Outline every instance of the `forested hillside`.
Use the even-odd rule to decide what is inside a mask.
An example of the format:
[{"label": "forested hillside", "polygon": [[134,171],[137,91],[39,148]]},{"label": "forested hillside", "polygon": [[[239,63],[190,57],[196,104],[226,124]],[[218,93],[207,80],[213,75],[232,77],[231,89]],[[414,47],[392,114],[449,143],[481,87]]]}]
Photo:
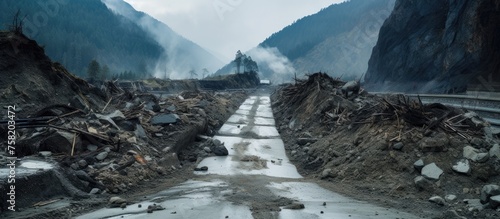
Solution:
[{"label": "forested hillside", "polygon": [[[345,79],[359,78],[366,71],[371,52],[377,41],[380,28],[393,9],[395,0],[353,0],[333,5],[323,9],[317,13],[300,19],[278,32],[273,34],[257,46],[257,50],[264,50],[274,55],[275,59],[280,61],[280,65],[287,69],[286,73],[276,71],[273,67],[274,63],[263,64],[258,57],[251,53],[254,49],[249,51],[258,63],[260,68],[262,77],[277,80],[290,80],[295,72],[299,75],[321,71],[337,76],[341,76]],[[228,68],[227,66],[216,73],[223,74]],[[289,59],[284,61],[284,57]]]},{"label": "forested hillside", "polygon": [[213,55],[198,45],[183,37],[178,34],[165,24],[159,21],[145,13],[137,11],[130,5],[126,2],[122,0],[102,0],[114,12],[125,17],[136,24],[149,34],[149,36],[155,39],[163,49],[160,60],[156,64],[153,70],[157,77],[163,77],[178,78],[191,77],[190,72],[195,72],[198,77],[202,77],[203,71],[207,70],[211,72],[220,67],[223,63]]},{"label": "forested hillside", "polygon": [[24,18],[24,33],[44,46],[47,54],[54,60],[59,62],[65,66],[72,72],[85,77],[87,67],[94,58],[103,65],[108,65],[112,72],[118,72],[126,70],[143,71],[145,66],[153,65],[161,55],[162,49],[155,40],[147,35],[140,27],[123,17],[115,15],[99,0],[44,1],[20,0],[16,1],[0,1],[0,24],[4,24],[3,29],[11,23],[15,11],[19,9]]},{"label": "forested hillside", "polygon": [[126,73],[126,75],[134,74],[139,76],[152,75],[159,77],[187,78],[190,70],[199,72],[206,67],[212,71],[222,64],[219,60],[199,46],[177,34],[166,25],[156,20],[145,13],[139,12],[122,0],[108,0],[104,3],[100,0],[55,0],[43,1],[21,0],[15,1],[9,0],[0,2],[0,29],[7,29],[11,23],[16,11],[20,10],[21,15],[24,19],[24,33],[44,47],[51,59],[61,63],[74,74],[86,77],[89,64],[95,59],[101,67],[108,66],[110,74]]}]

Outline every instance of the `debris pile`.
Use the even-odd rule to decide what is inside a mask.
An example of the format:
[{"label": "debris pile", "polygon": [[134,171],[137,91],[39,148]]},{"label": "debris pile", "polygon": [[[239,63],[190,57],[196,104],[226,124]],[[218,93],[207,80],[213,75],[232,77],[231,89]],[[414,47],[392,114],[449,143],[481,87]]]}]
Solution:
[{"label": "debris pile", "polygon": [[[206,139],[195,140],[199,135],[212,136],[247,97],[246,91],[223,93],[192,91],[164,97],[142,92],[125,90],[120,87],[118,82],[110,81],[104,83],[99,88],[90,84],[66,71],[61,65],[50,61],[35,41],[30,40],[24,36],[8,32],[0,32],[0,63],[0,100],[4,108],[10,105],[16,105],[16,156],[20,159],[31,157],[59,162],[62,169],[62,174],[79,182],[72,182],[74,186],[90,195],[115,194],[128,191],[142,182],[166,176],[185,166],[191,167],[201,154],[191,153],[193,148],[198,148]],[[217,155],[227,153],[223,145],[216,145],[210,150]],[[0,134],[7,136],[5,123],[0,123]],[[8,142],[2,141],[0,146],[6,148]],[[4,157],[1,152],[0,161]],[[119,202],[120,206],[127,203]]]},{"label": "debris pile", "polygon": [[[93,188],[110,193],[118,193],[126,191],[139,182],[169,173],[181,167],[182,160],[194,162],[199,158],[197,153],[185,155],[184,150],[194,142],[197,135],[203,134],[212,135],[245,98],[245,93],[221,94],[214,95],[207,93],[184,92],[179,96],[171,96],[161,99],[152,95],[135,93],[130,96],[123,93],[111,97],[105,110],[100,113],[90,112],[85,114],[81,109],[67,114],[65,107],[51,106],[49,111],[61,111],[61,115],[32,118],[37,122],[33,127],[28,125],[19,130],[20,135],[17,141],[17,156],[25,156],[36,155],[40,152],[48,152],[70,170],[81,173],[80,179],[84,181],[87,186],[84,190],[90,192]],[[210,150],[216,155],[223,155],[225,147],[221,145],[215,145]],[[41,110],[46,112],[48,107]],[[47,121],[43,118],[52,118]]]},{"label": "debris pile", "polygon": [[12,32],[0,32],[0,64],[0,71],[2,79],[0,82],[0,102],[6,105],[15,105],[18,110],[17,116],[24,118],[32,115],[37,111],[42,108],[54,105],[63,105],[68,106],[68,109],[97,110],[101,105],[105,104],[105,94],[95,87],[90,85],[84,80],[77,77],[70,73],[60,63],[54,63],[45,55],[44,50],[34,41],[21,34]]},{"label": "debris pile", "polygon": [[479,200],[480,192],[486,184],[497,184],[500,177],[500,164],[497,139],[488,123],[467,110],[445,106],[439,103],[423,104],[417,99],[410,99],[403,95],[372,95],[362,89],[357,92],[342,92],[346,83],[322,73],[317,73],[309,76],[308,80],[298,80],[294,83],[279,88],[271,97],[278,128],[284,140],[289,156],[303,174],[317,177],[321,179],[351,185],[351,195],[366,190],[394,199],[430,200],[425,205],[432,203],[444,204],[467,216],[492,214],[491,211],[479,212],[479,209],[496,208],[495,200],[483,200],[481,208],[472,208],[470,203],[434,198],[436,195],[444,197],[450,195],[456,196],[458,200]]}]

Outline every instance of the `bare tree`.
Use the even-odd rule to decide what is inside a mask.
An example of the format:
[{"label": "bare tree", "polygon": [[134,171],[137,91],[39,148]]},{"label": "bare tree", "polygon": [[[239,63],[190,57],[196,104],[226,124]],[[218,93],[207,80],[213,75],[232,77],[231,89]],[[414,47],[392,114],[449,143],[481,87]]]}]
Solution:
[{"label": "bare tree", "polygon": [[189,73],[192,79],[194,79],[199,75],[195,72],[197,71],[193,69],[189,71]]},{"label": "bare tree", "polygon": [[20,8],[15,14],[13,18],[11,26],[10,25],[9,30],[18,34],[22,34],[23,32],[23,28],[24,20],[26,16],[22,18],[21,17],[21,13]]}]

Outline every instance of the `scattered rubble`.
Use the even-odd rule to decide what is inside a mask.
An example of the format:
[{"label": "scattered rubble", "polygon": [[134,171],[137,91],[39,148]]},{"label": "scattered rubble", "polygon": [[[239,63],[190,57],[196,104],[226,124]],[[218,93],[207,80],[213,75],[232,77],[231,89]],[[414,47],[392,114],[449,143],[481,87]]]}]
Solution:
[{"label": "scattered rubble", "polygon": [[[421,202],[431,197],[440,196],[432,200],[440,205],[446,203],[447,209],[443,209],[443,215],[456,215],[456,218],[467,217],[478,217],[489,218],[500,215],[497,211],[488,211],[473,200],[479,200],[483,186],[500,181],[500,167],[498,139],[497,133],[493,133],[487,122],[467,110],[446,106],[440,103],[424,104],[417,98],[412,99],[400,94],[382,95],[372,95],[360,88],[359,93],[353,92],[346,96],[342,89],[346,83],[322,73],[315,73],[305,79],[280,87],[271,97],[276,122],[291,161],[295,163],[301,174],[343,185],[340,191],[356,197],[363,198],[358,192],[365,189],[389,200],[399,199],[401,204],[412,200],[412,209],[425,209],[430,207],[428,202]],[[495,201],[489,202],[494,195],[489,195],[488,204],[496,207]],[[304,141],[304,139],[315,139],[315,141]],[[453,198],[446,195],[455,194]]]},{"label": "scattered rubble", "polygon": [[[198,135],[213,136],[220,127],[247,97],[247,91],[237,91],[217,93],[212,91],[188,91],[173,95],[155,95],[138,91],[123,90],[116,81],[107,81],[98,86],[94,86],[66,71],[60,64],[51,62],[45,55],[42,48],[24,36],[16,36],[11,33],[0,32],[0,101],[9,105],[16,105],[18,110],[22,108],[16,116],[17,127],[16,155],[21,160],[35,155],[59,163],[58,171],[62,174],[57,180],[69,176],[74,176],[74,186],[88,195],[122,194],[137,187],[140,183],[171,175],[185,167],[190,170],[199,157],[215,155],[223,156],[229,153],[223,144],[213,144],[213,140],[197,139]],[[126,207],[126,201],[116,197],[108,201],[112,207]],[[11,40],[21,40],[15,43],[23,49],[14,51]],[[198,147],[205,144],[212,144],[208,153]],[[6,133],[5,127],[0,124],[0,134]],[[16,200],[20,203],[29,203],[29,197],[25,197],[28,201]],[[6,142],[0,142],[1,147],[6,147]],[[241,75],[237,80],[244,80]],[[5,208],[2,203],[0,211]],[[18,204],[22,208],[28,206]],[[254,82],[248,82],[249,87]],[[200,169],[206,171],[208,167]]]}]

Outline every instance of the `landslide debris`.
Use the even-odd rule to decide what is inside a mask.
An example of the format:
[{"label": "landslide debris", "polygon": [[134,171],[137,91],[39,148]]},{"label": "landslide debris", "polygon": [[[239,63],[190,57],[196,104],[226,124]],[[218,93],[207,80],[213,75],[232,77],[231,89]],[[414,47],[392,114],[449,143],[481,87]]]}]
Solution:
[{"label": "landslide debris", "polygon": [[[16,155],[20,160],[31,159],[40,159],[59,164],[57,168],[59,178],[47,178],[29,192],[34,196],[41,196],[48,201],[56,200],[67,195],[62,193],[55,196],[44,196],[43,183],[56,183],[52,180],[70,179],[60,183],[69,183],[87,195],[72,198],[104,197],[114,194],[129,194],[143,191],[139,187],[160,178],[173,180],[186,179],[192,172],[192,167],[200,157],[212,155],[204,152],[204,147],[214,134],[246,98],[248,94],[244,91],[224,93],[193,91],[182,92],[175,95],[157,95],[124,89],[117,82],[109,81],[104,83],[98,88],[66,71],[60,64],[52,62],[44,53],[44,49],[23,35],[9,32],[0,32],[0,100],[2,107],[16,105]],[[106,203],[98,198],[93,205],[71,203],[69,211],[63,210],[54,213],[53,218],[70,217],[74,213]],[[33,203],[29,203],[32,198],[19,196],[18,207],[25,209],[28,215]],[[0,180],[0,193],[6,194],[5,182]],[[0,154],[0,163],[7,163],[6,156],[3,150]],[[6,136],[4,123],[0,123],[0,134]],[[32,209],[34,213],[30,216],[44,214],[43,210]],[[4,202],[0,203],[0,212],[7,210]],[[0,147],[7,148],[7,141],[0,141]],[[30,180],[29,176],[18,180]]]},{"label": "landslide debris", "polygon": [[66,105],[72,108],[84,110],[96,110],[100,106],[105,104],[105,94],[95,87],[90,85],[84,80],[75,76],[67,71],[61,64],[52,62],[45,54],[44,49],[35,42],[20,33],[0,31],[0,101],[3,107],[10,105],[14,105],[19,108],[18,116],[26,118],[44,107],[55,105]]},{"label": "landslide debris", "polygon": [[[487,184],[499,184],[500,164],[498,153],[498,137],[492,134],[490,125],[467,110],[445,106],[439,103],[423,104],[417,99],[410,99],[403,95],[373,95],[361,90],[359,94],[349,93],[348,99],[342,94],[341,89],[345,82],[330,77],[323,73],[316,73],[309,76],[307,80],[299,80],[294,83],[282,86],[272,96],[272,104],[278,127],[284,141],[287,152],[302,174],[340,185],[344,192],[357,197],[378,200],[399,200],[399,207],[416,209],[422,212],[432,209],[445,211],[449,208],[467,216],[498,216],[498,212],[491,210],[497,207],[496,202],[489,199],[483,201],[484,206],[469,204],[463,200],[479,200],[481,191]],[[445,201],[446,208],[438,207],[443,204],[437,196],[444,197],[456,197],[456,199]]]}]

